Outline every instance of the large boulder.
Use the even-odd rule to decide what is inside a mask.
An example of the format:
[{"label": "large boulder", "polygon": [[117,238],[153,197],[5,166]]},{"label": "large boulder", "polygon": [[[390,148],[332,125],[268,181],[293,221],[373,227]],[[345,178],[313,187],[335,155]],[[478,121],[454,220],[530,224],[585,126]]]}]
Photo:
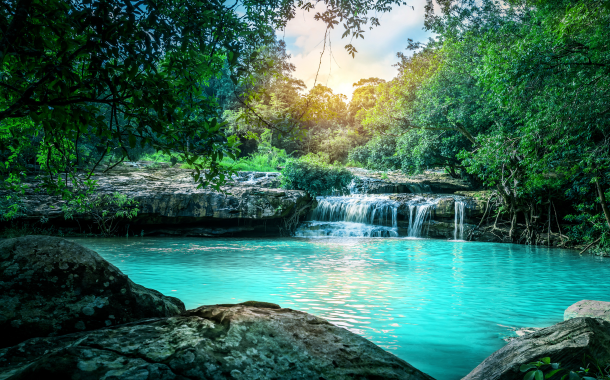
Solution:
[{"label": "large boulder", "polygon": [[58,337],[35,338],[13,347],[0,350],[0,373],[4,373],[3,379],[71,378],[78,379],[208,379],[375,379],[433,380],[429,376],[363,338],[313,315],[280,307],[269,303],[248,302],[244,304],[205,306],[187,312],[180,316],[139,322],[85,333],[79,333]]},{"label": "large boulder", "polygon": [[599,301],[589,300],[582,300],[572,305],[565,310],[564,315],[564,320],[568,320],[574,318],[585,317],[598,318],[603,319],[610,322],[610,302]]},{"label": "large boulder", "polygon": [[491,355],[486,359],[462,380],[523,380],[524,374],[519,371],[520,365],[536,361],[544,357],[550,357],[553,362],[560,362],[563,368],[574,369],[581,368],[584,355],[595,358],[601,363],[606,363],[610,361],[610,323],[600,319],[588,318],[575,318],[512,340],[505,346]]},{"label": "large boulder", "polygon": [[62,335],[78,331],[91,330],[152,317],[169,317],[185,311],[184,304],[176,298],[164,296],[159,292],[134,283],[116,267],[105,260],[95,252],[80,245],[57,237],[41,236],[28,236],[0,241],[0,329],[2,336],[0,347],[11,346],[30,338]]}]

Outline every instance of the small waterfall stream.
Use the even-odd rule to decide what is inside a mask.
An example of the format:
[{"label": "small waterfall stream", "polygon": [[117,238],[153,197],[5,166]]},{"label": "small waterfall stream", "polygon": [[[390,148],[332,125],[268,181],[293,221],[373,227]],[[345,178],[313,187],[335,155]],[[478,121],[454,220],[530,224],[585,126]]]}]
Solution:
[{"label": "small waterfall stream", "polygon": [[[453,240],[464,240],[464,221],[468,198],[452,194],[433,194],[428,184],[409,184],[407,193],[389,194],[369,194],[369,186],[375,186],[379,180],[363,177],[353,180],[348,187],[351,195],[347,196],[334,196],[317,197],[318,205],[311,213],[308,221],[303,222],[294,233],[296,237],[409,237],[413,238],[446,236],[444,237],[451,240],[450,218],[450,207],[454,206]],[[374,190],[380,190],[377,186]]]},{"label": "small waterfall stream", "polygon": [[455,199],[455,206],[454,229],[454,240],[464,240],[464,222],[465,208],[466,204],[463,200]]},{"label": "small waterfall stream", "polygon": [[427,204],[414,205],[409,205],[409,220],[408,237],[422,237],[422,229],[423,225],[426,220],[430,221],[432,216],[432,208],[435,204]]},{"label": "small waterfall stream", "polygon": [[[398,213],[399,203],[390,199],[388,195],[373,195],[355,194],[350,196],[331,196],[318,198],[318,205],[312,212],[311,221],[305,222],[296,230],[295,236],[302,237],[321,237],[325,236],[348,237],[398,237]],[[432,219],[432,211],[435,206],[434,200],[430,200],[423,197],[417,197],[409,206],[409,218],[408,237],[421,237],[425,223]]]},{"label": "small waterfall stream", "polygon": [[295,235],[302,237],[328,236],[351,237],[398,237],[397,227],[398,209],[398,203],[384,196],[351,195],[353,196],[338,196],[322,197],[318,199],[318,206],[313,210],[312,221],[306,222],[298,228]]}]

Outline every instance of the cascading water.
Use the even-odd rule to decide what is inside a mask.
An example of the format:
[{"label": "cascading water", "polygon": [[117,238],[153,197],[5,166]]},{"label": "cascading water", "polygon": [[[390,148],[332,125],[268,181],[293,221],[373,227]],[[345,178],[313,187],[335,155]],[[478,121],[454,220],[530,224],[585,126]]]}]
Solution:
[{"label": "cascading water", "polygon": [[[370,184],[377,180],[366,178],[354,179],[348,187],[350,196],[335,196],[319,197],[317,207],[313,210],[309,221],[302,223],[295,232],[295,236],[302,237],[322,237],[326,236],[343,237],[395,237],[402,236],[417,238],[430,236],[439,237],[439,228],[435,228],[430,235],[430,226],[436,223],[432,220],[434,215],[439,215],[437,208],[441,200],[450,201],[455,200],[454,223],[454,240],[464,240],[464,228],[465,200],[453,195],[440,196],[435,194],[430,194],[430,185],[415,183],[407,185],[412,194],[399,194],[391,199],[389,194],[368,194]],[[441,218],[447,219],[445,208],[441,208]],[[398,216],[399,212],[405,222],[401,222],[399,230]],[[374,188],[371,192],[380,189]]]},{"label": "cascading water", "polygon": [[464,240],[464,225],[465,203],[463,200],[455,199],[455,206],[454,229],[454,240]]},{"label": "cascading water", "polygon": [[251,173],[250,175],[249,173],[248,179],[245,181],[242,182],[245,184],[254,184],[258,181],[255,180],[255,173]]},{"label": "cascading water", "polygon": [[431,214],[433,204],[429,203],[422,204],[414,205],[409,205],[409,220],[408,237],[418,237],[422,236],[422,232],[423,226],[426,220],[430,221],[432,216],[432,212]]},{"label": "cascading water", "polygon": [[305,223],[297,229],[295,235],[302,237],[327,236],[354,237],[398,237],[397,227],[398,209],[398,203],[384,196],[351,195],[353,196],[335,196],[319,198],[318,203],[312,214],[312,221]]},{"label": "cascading water", "polygon": [[[299,237],[317,237],[328,236],[351,237],[398,237],[398,213],[399,203],[390,199],[388,195],[360,195],[356,194],[349,196],[334,196],[318,198],[318,206],[313,210],[310,221],[303,223],[294,234]],[[409,203],[409,218],[408,237],[422,237],[425,224],[432,220],[432,211],[436,204],[434,199],[428,199],[418,196]]]}]

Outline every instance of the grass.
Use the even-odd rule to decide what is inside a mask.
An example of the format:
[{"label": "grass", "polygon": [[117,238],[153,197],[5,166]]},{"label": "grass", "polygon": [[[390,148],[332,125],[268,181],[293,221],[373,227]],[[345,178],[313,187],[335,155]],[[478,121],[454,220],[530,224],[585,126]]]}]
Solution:
[{"label": "grass", "polygon": [[[282,167],[290,157],[285,151],[275,148],[273,148],[266,152],[255,152],[249,156],[234,160],[228,157],[224,157],[220,164],[225,167],[240,171],[271,172],[277,172],[279,171],[278,167]],[[165,162],[171,162],[171,156],[159,152],[155,152],[157,153],[144,155],[139,159],[142,161]],[[179,167],[187,169],[191,169],[193,166],[182,163]]]},{"label": "grass", "polygon": [[239,159],[235,161],[225,157],[221,163],[221,165],[232,168],[238,171],[272,172],[277,172],[279,171],[278,167],[282,167],[285,163],[288,157],[266,153],[255,153],[248,157]]},{"label": "grass", "polygon": [[162,152],[157,152],[150,154],[146,154],[140,157],[138,161],[144,161],[163,162],[170,162],[171,160],[171,156],[167,155]]},{"label": "grass", "polygon": [[356,161],[348,161],[345,165],[345,167],[349,167],[360,168],[366,169],[366,165]]}]

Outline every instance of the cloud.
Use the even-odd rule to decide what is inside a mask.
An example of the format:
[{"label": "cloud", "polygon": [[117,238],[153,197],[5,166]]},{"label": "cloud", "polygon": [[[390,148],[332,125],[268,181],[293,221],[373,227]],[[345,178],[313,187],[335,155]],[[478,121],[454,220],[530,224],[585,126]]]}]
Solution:
[{"label": "cloud", "polygon": [[[289,22],[285,31],[278,31],[278,37],[286,41],[288,51],[292,56],[291,62],[296,66],[295,77],[303,80],[309,88],[313,87],[317,74],[317,82],[328,86],[336,93],[342,93],[351,98],[353,90],[352,84],[362,78],[377,77],[387,80],[392,79],[396,74],[396,68],[391,66],[397,62],[396,53],[405,49],[408,37],[418,41],[426,41],[432,34],[423,30],[425,0],[418,0],[408,3],[416,9],[409,6],[396,7],[391,12],[379,15],[381,26],[365,31],[363,39],[350,40],[350,38],[340,39],[344,29],[341,24],[330,32],[330,47],[328,41],[320,64],[320,58],[324,45],[325,26],[323,22],[314,20],[315,13],[322,10],[321,6],[310,12],[299,10],[294,19]],[[347,52],[343,46],[351,42],[358,51],[354,60]]]}]

